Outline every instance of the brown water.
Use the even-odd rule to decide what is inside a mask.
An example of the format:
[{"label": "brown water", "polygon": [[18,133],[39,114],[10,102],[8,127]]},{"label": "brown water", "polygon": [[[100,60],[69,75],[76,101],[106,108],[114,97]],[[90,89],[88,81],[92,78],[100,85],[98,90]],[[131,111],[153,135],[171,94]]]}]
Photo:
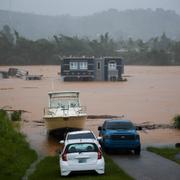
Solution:
[{"label": "brown water", "polygon": [[[125,66],[125,73],[128,77],[128,82],[62,82],[58,73],[60,70],[60,66],[19,66],[18,68],[26,70],[31,74],[43,75],[43,80],[39,81],[28,81],[21,79],[11,78],[13,79],[4,79],[0,80],[0,107],[8,106],[14,109],[20,109],[28,111],[28,113],[24,113],[23,118],[27,120],[22,123],[22,130],[26,135],[32,146],[37,149],[40,153],[53,154],[57,148],[57,144],[54,140],[46,138],[46,130],[43,123],[37,123],[36,120],[42,120],[43,112],[43,108],[47,106],[47,102],[48,98],[47,93],[53,90],[75,90],[80,91],[81,104],[87,106],[88,114],[95,115],[105,114],[112,115],[124,115],[125,118],[131,120],[136,123],[149,122],[167,124],[171,123],[171,120],[174,115],[180,113],[180,67],[165,67],[137,66]],[[169,129],[160,129],[140,133],[143,144],[155,144],[153,143],[170,144],[180,141],[180,131]],[[98,125],[101,125],[104,120],[90,120],[88,119],[86,123],[86,128],[93,130],[98,135],[97,129]],[[1,65],[0,70],[8,70],[9,67]]]}]

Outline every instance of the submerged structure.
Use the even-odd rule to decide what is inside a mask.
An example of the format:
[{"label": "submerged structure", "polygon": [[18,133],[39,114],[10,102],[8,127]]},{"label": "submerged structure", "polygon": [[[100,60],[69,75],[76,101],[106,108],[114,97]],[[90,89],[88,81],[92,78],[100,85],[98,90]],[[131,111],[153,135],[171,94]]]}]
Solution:
[{"label": "submerged structure", "polygon": [[87,57],[66,57],[68,58],[63,58],[61,64],[61,76],[63,81],[121,81],[122,79],[122,75],[124,72],[124,66],[123,61],[121,58],[117,57],[105,57],[101,58]]},{"label": "submerged structure", "polygon": [[0,79],[5,79],[9,78],[8,73],[9,72],[4,71],[0,71]]}]

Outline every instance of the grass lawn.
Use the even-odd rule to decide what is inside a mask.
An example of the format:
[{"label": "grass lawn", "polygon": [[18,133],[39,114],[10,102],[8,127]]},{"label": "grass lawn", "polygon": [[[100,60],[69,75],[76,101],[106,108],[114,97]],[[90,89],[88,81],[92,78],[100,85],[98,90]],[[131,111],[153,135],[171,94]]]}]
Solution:
[{"label": "grass lawn", "polygon": [[17,180],[22,179],[27,169],[33,161],[37,159],[37,155],[35,151],[30,148],[28,143],[26,141],[24,136],[20,133],[15,130],[6,112],[5,111],[0,109],[0,179],[3,180]]},{"label": "grass lawn", "polygon": [[82,174],[74,175],[66,177],[62,177],[60,176],[59,161],[59,157],[57,156],[53,156],[55,157],[47,157],[42,160],[37,166],[36,170],[29,178],[29,180],[37,180],[41,179],[46,180],[52,180],[63,179],[70,180],[68,179],[89,180],[115,180],[120,179],[125,180],[129,180],[134,179],[129,176],[114,163],[108,156],[104,156],[105,158],[106,166],[105,173],[104,175],[92,174]]},{"label": "grass lawn", "polygon": [[166,147],[160,148],[152,147],[148,147],[147,150],[151,152],[155,153],[166,158],[176,162],[180,164],[180,160],[176,159],[175,156],[177,153],[180,153],[180,148],[174,148]]}]

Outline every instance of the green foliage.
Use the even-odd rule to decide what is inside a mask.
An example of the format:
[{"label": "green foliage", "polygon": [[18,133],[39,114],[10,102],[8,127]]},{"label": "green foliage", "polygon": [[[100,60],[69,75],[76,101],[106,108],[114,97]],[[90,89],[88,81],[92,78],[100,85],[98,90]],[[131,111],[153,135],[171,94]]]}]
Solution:
[{"label": "green foliage", "polygon": [[21,116],[22,112],[20,111],[16,111],[12,112],[11,116],[11,120],[14,121],[20,121],[21,120]]},{"label": "green foliage", "polygon": [[12,33],[11,34],[11,29],[8,25],[4,25],[3,28],[2,32],[0,33],[5,37],[6,37],[9,43],[12,44],[14,43],[14,37]]},{"label": "green foliage", "polygon": [[8,118],[7,113],[4,109],[0,109],[0,118]]},{"label": "green foliage", "polygon": [[173,124],[175,128],[180,129],[180,115],[176,115],[173,119]]},{"label": "green foliage", "polygon": [[85,180],[83,179],[90,180],[112,180],[123,179],[123,180],[134,179],[129,176],[122,170],[107,156],[105,156],[106,165],[105,169],[105,174],[103,175],[99,175],[95,174],[87,175],[83,174],[81,175],[77,175],[71,176],[64,178],[60,176],[59,161],[59,157],[57,156],[53,157],[47,157],[42,160],[37,166],[36,171],[28,178],[31,180],[38,180],[40,179],[47,180],[67,179],[66,180],[72,179]]},{"label": "green foliage", "polygon": [[37,155],[35,151],[30,149],[29,145],[26,141],[24,136],[16,131],[15,130],[12,125],[12,123],[9,119],[7,114],[4,110],[0,110],[0,179],[9,179],[18,180],[22,178],[25,173],[26,170],[29,166],[37,157]]},{"label": "green foliage", "polygon": [[16,31],[12,33],[9,26],[4,26],[3,30],[0,31],[0,64],[7,65],[15,65],[56,64],[60,64],[60,57],[65,56],[93,56],[97,57],[106,56],[120,56],[124,57],[126,64],[151,65],[180,65],[180,43],[169,39],[164,32],[161,37],[155,37],[145,42],[140,39],[134,40],[131,38],[125,41],[125,40],[116,41],[111,38],[108,33],[102,34],[96,39],[91,40],[87,38],[82,38],[75,36],[71,37],[63,35],[54,35],[53,39],[47,40],[48,39],[30,40],[23,37]]},{"label": "green foliage", "polygon": [[160,148],[152,147],[148,147],[147,150],[151,152],[155,153],[166,158],[176,162],[180,164],[180,160],[175,158],[176,154],[180,153],[180,148],[174,148],[166,147]]}]

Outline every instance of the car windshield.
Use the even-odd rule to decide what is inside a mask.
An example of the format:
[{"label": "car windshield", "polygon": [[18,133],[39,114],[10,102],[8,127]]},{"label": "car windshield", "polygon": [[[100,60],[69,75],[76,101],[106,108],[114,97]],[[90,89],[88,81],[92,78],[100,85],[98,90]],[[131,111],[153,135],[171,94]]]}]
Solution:
[{"label": "car windshield", "polygon": [[118,129],[128,130],[135,129],[135,128],[131,122],[108,122],[106,128],[109,129],[117,130]]},{"label": "car windshield", "polygon": [[69,153],[74,153],[89,152],[98,152],[98,148],[96,144],[92,143],[75,143],[73,144],[69,144],[66,148],[66,152]]},{"label": "car windshield", "polygon": [[95,139],[94,135],[91,133],[81,133],[77,134],[70,134],[67,136],[67,140],[74,139]]}]

